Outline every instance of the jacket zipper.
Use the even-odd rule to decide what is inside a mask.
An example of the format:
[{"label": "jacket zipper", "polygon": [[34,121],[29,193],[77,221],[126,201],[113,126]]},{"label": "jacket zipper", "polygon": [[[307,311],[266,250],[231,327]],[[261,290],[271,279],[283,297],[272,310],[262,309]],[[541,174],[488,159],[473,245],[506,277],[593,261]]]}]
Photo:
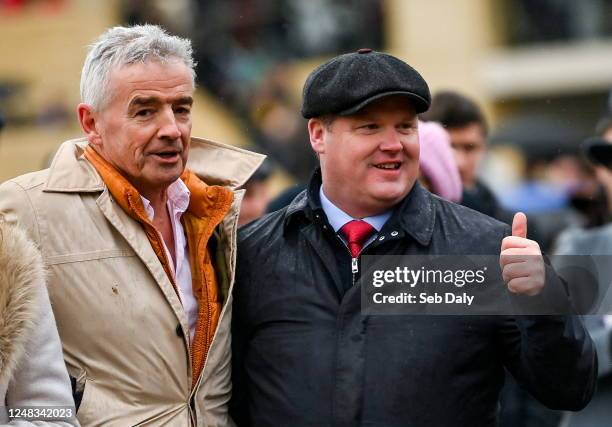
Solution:
[{"label": "jacket zipper", "polygon": [[[352,256],[352,254],[350,254],[350,250],[349,249],[349,253],[351,256],[351,263],[352,283],[353,287],[356,283],[356,276],[359,272],[359,258],[365,251],[373,242],[370,242],[364,246],[356,258]],[[348,251],[348,247],[346,243],[344,244]]]},{"label": "jacket zipper", "polygon": [[351,276],[352,286],[354,286],[356,282],[356,276],[359,272],[359,257],[370,244],[366,245],[361,251],[358,255],[357,257],[353,257],[348,246],[344,240],[340,239],[344,245],[347,250],[347,251],[351,257]]}]

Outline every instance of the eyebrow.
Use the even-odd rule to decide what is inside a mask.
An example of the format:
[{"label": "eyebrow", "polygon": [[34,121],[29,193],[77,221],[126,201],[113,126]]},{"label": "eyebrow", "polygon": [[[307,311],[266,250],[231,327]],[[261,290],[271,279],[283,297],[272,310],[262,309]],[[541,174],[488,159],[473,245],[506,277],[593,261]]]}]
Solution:
[{"label": "eyebrow", "polygon": [[[159,103],[159,98],[150,96],[146,97],[138,96],[130,101],[128,108],[131,109],[135,108],[135,107],[152,105],[158,103]],[[190,96],[183,96],[178,98],[170,100],[172,104],[185,105],[185,104],[189,105],[193,105],[193,98]]]},{"label": "eyebrow", "polygon": [[180,97],[173,101],[173,104],[184,105],[184,104],[191,105],[193,104],[193,98],[190,96],[182,96],[184,97]]}]

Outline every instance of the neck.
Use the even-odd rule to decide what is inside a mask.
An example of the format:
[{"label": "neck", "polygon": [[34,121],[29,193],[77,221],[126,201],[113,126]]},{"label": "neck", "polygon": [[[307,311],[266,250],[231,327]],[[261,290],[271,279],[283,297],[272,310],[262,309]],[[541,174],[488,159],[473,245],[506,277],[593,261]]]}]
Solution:
[{"label": "neck", "polygon": [[162,190],[150,191],[141,191],[139,188],[139,193],[150,202],[154,212],[159,212],[166,207],[168,199],[167,192],[167,187]]},{"label": "neck", "polygon": [[349,202],[350,203],[345,202],[339,195],[333,192],[330,193],[323,185],[322,191],[330,202],[347,214],[353,218],[361,219],[382,214],[388,211],[389,207],[371,206],[359,206]]}]

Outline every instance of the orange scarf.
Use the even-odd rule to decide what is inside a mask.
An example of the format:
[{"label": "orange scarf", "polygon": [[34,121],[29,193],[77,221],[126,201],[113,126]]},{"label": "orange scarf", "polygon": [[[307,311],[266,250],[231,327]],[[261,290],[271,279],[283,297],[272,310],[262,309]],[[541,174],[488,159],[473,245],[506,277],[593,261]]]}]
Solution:
[{"label": "orange scarf", "polygon": [[[221,186],[209,186],[202,181],[192,172],[186,169],[181,177],[191,194],[188,208],[181,218],[187,239],[192,277],[193,292],[198,304],[198,316],[194,338],[191,344],[192,387],[195,385],[203,368],[210,345],[217,327],[222,306],[222,301],[208,244],[214,230],[228,212],[233,200],[233,192]],[[85,157],[97,170],[114,198],[128,215],[141,224],[168,277],[178,294],[177,286],[172,274],[161,234],[148,218],[139,193],[117,170],[88,145],[85,150]]]}]

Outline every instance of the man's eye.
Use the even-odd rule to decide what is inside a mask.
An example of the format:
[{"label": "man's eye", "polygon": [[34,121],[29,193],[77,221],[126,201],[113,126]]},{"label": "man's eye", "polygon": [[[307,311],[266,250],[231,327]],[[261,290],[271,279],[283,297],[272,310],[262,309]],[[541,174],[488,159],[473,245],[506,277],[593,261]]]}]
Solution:
[{"label": "man's eye", "polygon": [[176,114],[189,114],[191,111],[191,109],[187,107],[178,107],[174,110]]},{"label": "man's eye", "polygon": [[136,116],[141,117],[146,117],[150,116],[153,112],[153,110],[149,109],[142,109],[144,110],[139,110],[136,112]]},{"label": "man's eye", "polygon": [[376,130],[379,128],[377,124],[373,123],[369,123],[361,126],[359,127],[366,130]]}]

